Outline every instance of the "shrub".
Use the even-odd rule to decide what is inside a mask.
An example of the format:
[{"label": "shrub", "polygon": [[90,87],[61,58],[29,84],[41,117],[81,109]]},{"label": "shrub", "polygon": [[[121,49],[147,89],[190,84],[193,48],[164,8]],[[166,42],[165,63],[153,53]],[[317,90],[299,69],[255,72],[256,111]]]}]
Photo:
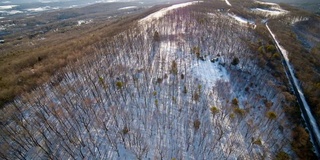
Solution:
[{"label": "shrub", "polygon": [[121,89],[123,86],[123,82],[119,81],[117,83],[116,81],[116,85],[118,89]]},{"label": "shrub", "polygon": [[159,105],[157,98],[155,101],[155,106],[158,107]]},{"label": "shrub", "polygon": [[235,118],[235,114],[233,113],[231,113],[230,116],[231,119],[234,119]]},{"label": "shrub", "polygon": [[258,49],[259,54],[260,53],[264,53],[264,47],[262,46],[261,45]]},{"label": "shrub", "polygon": [[170,73],[176,75],[177,75],[178,71],[177,64],[175,60],[173,62],[172,60],[171,69]]},{"label": "shrub", "polygon": [[200,95],[196,92],[195,92],[192,97],[194,101],[199,101]]},{"label": "shrub", "polygon": [[200,56],[200,48],[198,47],[193,47],[192,52],[197,55],[196,56],[198,59]]},{"label": "shrub", "polygon": [[240,107],[236,107],[234,110],[235,113],[241,116],[244,116],[245,114],[245,110],[243,109],[238,108]]},{"label": "shrub", "polygon": [[129,128],[126,126],[125,126],[122,131],[122,132],[125,136],[129,131]]},{"label": "shrub", "polygon": [[214,106],[210,108],[211,113],[214,115],[219,112],[219,109],[216,107]]},{"label": "shrub", "polygon": [[275,53],[277,50],[275,46],[273,45],[269,45],[265,48],[267,48],[267,52],[271,53]]},{"label": "shrub", "polygon": [[157,78],[157,83],[160,83],[158,84],[162,83],[163,79],[161,78]]},{"label": "shrub", "polygon": [[279,53],[277,52],[272,55],[272,59],[280,60],[281,58]]},{"label": "shrub", "polygon": [[270,111],[268,112],[267,113],[267,117],[272,120],[276,119],[277,118],[277,114],[275,112],[271,111]]},{"label": "shrub", "polygon": [[265,100],[264,103],[267,109],[268,107],[268,109],[271,108],[273,106],[273,102],[271,101]]},{"label": "shrub", "polygon": [[256,139],[258,140],[255,140],[254,139],[253,144],[260,145],[261,147],[262,143],[261,139]]},{"label": "shrub", "polygon": [[155,31],[154,35],[153,39],[154,37],[154,41],[160,41],[160,36],[158,31]]},{"label": "shrub", "polygon": [[235,57],[235,59],[234,57],[231,63],[233,66],[234,64],[234,66],[239,64],[239,58]]},{"label": "shrub", "polygon": [[196,119],[193,124],[195,129],[198,130],[199,129],[201,124],[200,120]]},{"label": "shrub", "polygon": [[290,160],[290,159],[289,155],[285,152],[283,151],[281,151],[277,153],[276,156],[275,160]]},{"label": "shrub", "polygon": [[188,91],[186,86],[184,86],[183,91],[184,94],[187,94]]},{"label": "shrub", "polygon": [[240,105],[239,104],[238,100],[239,99],[235,98],[232,100],[232,104],[236,106]]}]

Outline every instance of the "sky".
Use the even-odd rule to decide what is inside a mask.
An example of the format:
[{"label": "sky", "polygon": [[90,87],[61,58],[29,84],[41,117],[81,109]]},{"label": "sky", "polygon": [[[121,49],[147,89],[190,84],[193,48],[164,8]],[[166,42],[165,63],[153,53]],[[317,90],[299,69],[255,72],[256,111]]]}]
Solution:
[{"label": "sky", "polygon": [[265,1],[269,2],[284,3],[317,3],[318,1],[318,4],[320,0],[262,0]]}]

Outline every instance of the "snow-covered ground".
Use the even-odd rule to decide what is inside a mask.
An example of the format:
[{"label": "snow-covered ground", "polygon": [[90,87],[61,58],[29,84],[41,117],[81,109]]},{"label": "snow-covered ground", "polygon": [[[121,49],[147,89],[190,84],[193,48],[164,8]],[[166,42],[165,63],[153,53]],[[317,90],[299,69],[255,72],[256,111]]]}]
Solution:
[{"label": "snow-covered ground", "polygon": [[0,6],[0,10],[7,10],[12,9],[16,7],[18,7],[18,5],[3,5],[5,6]]},{"label": "snow-covered ground", "polygon": [[228,13],[228,17],[229,15],[230,17],[238,22],[243,25],[248,25],[248,24],[253,26],[253,28],[256,28],[255,22],[251,20],[246,19],[244,18],[231,13]]},{"label": "snow-covered ground", "polygon": [[268,9],[256,8],[252,8],[251,11],[258,14],[268,16],[266,17],[272,16],[276,16],[283,15],[288,13],[288,11],[281,9]]},{"label": "snow-covered ground", "polygon": [[279,4],[275,3],[268,2],[256,1],[255,2],[255,3],[259,3],[260,4],[272,6],[279,7]]},{"label": "snow-covered ground", "polygon": [[216,85],[216,84],[218,81],[229,82],[229,76],[225,68],[223,67],[217,62],[213,63],[208,59],[205,61],[199,60],[193,62],[190,68],[191,69],[191,73],[196,77],[197,77],[202,81],[206,88],[210,89],[217,86]]},{"label": "snow-covered ground", "polygon": [[230,6],[232,6],[231,3],[227,0],[225,0],[226,4]]},{"label": "snow-covered ground", "polygon": [[194,4],[203,2],[201,1],[194,1],[192,2],[181,3],[179,4],[173,5],[169,7],[161,9],[161,10],[151,14],[144,18],[139,21],[141,23],[145,23],[149,22],[153,20],[156,20],[162,17],[170,11],[176,9],[188,6]]},{"label": "snow-covered ground", "polygon": [[127,7],[120,8],[117,10],[122,10],[135,9],[139,7],[135,6],[129,6]]},{"label": "snow-covered ground", "polygon": [[54,9],[60,9],[57,7],[58,8],[53,8],[49,6],[44,6],[46,7],[31,8],[25,10],[31,12],[41,12]]},{"label": "snow-covered ground", "polygon": [[79,20],[77,26],[80,26],[84,24],[89,24],[93,22],[93,20],[91,19],[89,20]]},{"label": "snow-covered ground", "polygon": [[272,17],[277,16],[284,15],[290,12],[286,10],[285,10],[280,7],[281,6],[275,3],[263,2],[259,1],[255,1],[255,3],[259,3],[260,4],[265,5],[265,8],[252,8],[251,11],[260,15],[263,15],[267,17]]},{"label": "snow-covered ground", "polygon": [[[8,28],[16,26],[16,24],[6,24],[4,25],[0,25],[0,30],[6,30]],[[0,19],[1,19],[1,18],[0,17]]]},{"label": "snow-covered ground", "polygon": [[8,11],[0,11],[0,13],[4,13],[6,15],[13,15],[23,13],[23,11],[15,10],[10,10]]},{"label": "snow-covered ground", "polygon": [[[9,144],[1,146],[0,151],[10,159],[18,159],[22,157],[28,159],[43,159],[50,155],[55,159],[238,159],[273,159],[280,150],[284,150],[291,155],[290,144],[290,124],[287,120],[281,107],[283,102],[283,94],[273,85],[279,83],[270,73],[259,67],[255,59],[256,55],[242,40],[253,40],[255,36],[249,27],[241,27],[229,17],[220,13],[215,16],[198,12],[178,11],[182,7],[198,3],[190,2],[165,8],[144,18],[135,28],[131,28],[97,45],[93,53],[84,60],[66,67],[65,71],[54,77],[51,82],[15,100],[18,111],[14,121],[8,121],[7,126],[0,129],[17,133],[5,135],[7,139],[0,139],[0,143]],[[270,111],[277,113],[277,119],[269,119],[266,115]],[[198,17],[205,16],[207,25],[200,24]],[[240,62],[235,65],[230,64],[237,56]],[[211,62],[209,59],[219,57],[218,62]],[[266,107],[264,102],[273,102],[270,106]],[[41,68],[34,67],[34,74]],[[205,62],[199,57],[207,56]]]}]

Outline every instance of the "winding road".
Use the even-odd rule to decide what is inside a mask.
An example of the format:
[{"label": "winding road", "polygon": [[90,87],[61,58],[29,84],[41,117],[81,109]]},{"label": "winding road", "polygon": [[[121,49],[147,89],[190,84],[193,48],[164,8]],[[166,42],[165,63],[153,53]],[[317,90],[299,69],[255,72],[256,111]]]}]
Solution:
[{"label": "winding road", "polygon": [[[305,122],[306,128],[309,132],[311,141],[313,144],[314,151],[318,158],[320,158],[320,131],[317,123],[314,117],[306,100],[303,92],[299,84],[299,82],[294,73],[294,69],[291,67],[288,56],[288,52],[281,46],[276,38],[275,34],[273,33],[267,24],[268,20],[267,19],[264,23],[269,32],[272,37],[274,42],[275,42],[278,52],[282,55],[283,58],[282,63],[285,69],[286,74],[292,87],[294,93],[297,98],[302,114],[302,118],[303,118]],[[228,0],[224,0],[228,6],[232,6]]]},{"label": "winding road", "polygon": [[310,134],[311,142],[313,143],[315,154],[316,152],[317,157],[320,157],[319,152],[320,154],[320,133],[319,128],[315,119],[311,112],[310,107],[306,101],[305,97],[299,84],[298,80],[295,76],[293,70],[293,69],[290,64],[288,56],[288,52],[280,45],[274,34],[269,27],[267,23],[264,24],[267,28],[274,41],[279,52],[282,56],[284,60],[283,61],[283,65],[285,68],[286,73],[289,80],[292,86],[295,95],[296,95],[300,108],[302,112],[302,116],[306,124],[307,130],[308,130]]}]

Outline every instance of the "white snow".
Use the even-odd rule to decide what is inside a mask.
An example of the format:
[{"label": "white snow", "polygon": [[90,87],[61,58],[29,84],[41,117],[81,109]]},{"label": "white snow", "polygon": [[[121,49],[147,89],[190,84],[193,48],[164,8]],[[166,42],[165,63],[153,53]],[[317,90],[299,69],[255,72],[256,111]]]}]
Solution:
[{"label": "white snow", "polygon": [[186,7],[190,5],[192,5],[203,1],[192,1],[194,2],[189,2],[173,5],[169,7],[161,9],[161,10],[149,15],[150,16],[148,16],[144,18],[139,21],[140,23],[149,22],[155,19],[158,19],[162,17],[168,13],[169,11],[180,8]]},{"label": "white snow", "polygon": [[266,2],[256,1],[254,2],[265,5],[276,6],[280,6],[276,3]]},{"label": "white snow", "polygon": [[135,9],[138,7],[136,6],[129,6],[127,7],[120,8],[117,10],[122,10]]},{"label": "white snow", "polygon": [[8,11],[0,11],[0,13],[3,13],[7,15],[12,15],[16,14],[23,13],[23,11],[15,10],[12,10]]},{"label": "white snow", "polygon": [[87,24],[92,23],[92,22],[91,18],[90,20],[80,20],[78,21],[78,25],[76,26],[81,26],[83,24]]},{"label": "white snow", "polygon": [[210,89],[215,86],[217,81],[220,80],[227,82],[229,82],[229,76],[225,68],[218,64],[218,62],[212,63],[212,62],[208,60],[204,61],[199,60],[194,62],[191,68],[191,72],[195,77],[199,78],[202,82],[206,84],[206,88]]},{"label": "white snow", "polygon": [[50,6],[46,6],[44,7],[32,8],[26,9],[27,11],[34,12],[40,12],[49,10],[52,8]]},{"label": "white snow", "polygon": [[79,6],[80,5],[72,5],[67,8],[75,8]]},{"label": "white snow", "polygon": [[239,16],[236,16],[238,15],[228,13],[228,16],[232,17],[234,19],[238,22],[242,24],[247,24],[254,25],[254,29],[256,27],[255,23],[252,21]]},{"label": "white snow", "polygon": [[292,25],[299,22],[303,21],[307,21],[310,19],[307,17],[290,17],[286,19],[288,19],[288,20]]},{"label": "white snow", "polygon": [[0,10],[5,10],[12,9],[18,6],[19,5],[6,5],[4,6],[0,6]]},{"label": "white snow", "polygon": [[228,0],[225,0],[226,4],[230,6],[232,6]]},{"label": "white snow", "polygon": [[268,16],[277,16],[282,15],[288,13],[288,11],[278,8],[268,9],[256,8],[252,8],[251,10],[252,12]]},{"label": "white snow", "polygon": [[266,16],[277,16],[287,14],[289,11],[282,9],[279,4],[275,3],[263,2],[259,1],[255,1],[255,3],[262,4],[262,5],[266,5],[266,8],[252,8],[251,11],[258,14]]},{"label": "white snow", "polygon": [[[286,64],[288,67],[290,74],[289,76],[291,76],[293,80],[294,85],[297,89],[300,97],[303,103],[303,106],[302,106],[306,111],[307,115],[308,116],[303,118],[305,119],[309,119],[311,124],[312,128],[308,128],[311,129],[312,129],[315,134],[316,138],[315,136],[317,142],[320,142],[320,132],[317,124],[315,119],[312,114],[309,106],[306,100],[298,81],[294,74],[293,69],[290,64],[288,56],[288,52],[280,45],[274,34],[270,29],[268,25],[266,23],[266,26],[269,32],[272,36],[277,45],[281,52],[285,60]],[[317,153],[318,155],[320,154],[318,153]]]},{"label": "white snow", "polygon": [[53,3],[51,1],[41,0],[40,3]]}]

